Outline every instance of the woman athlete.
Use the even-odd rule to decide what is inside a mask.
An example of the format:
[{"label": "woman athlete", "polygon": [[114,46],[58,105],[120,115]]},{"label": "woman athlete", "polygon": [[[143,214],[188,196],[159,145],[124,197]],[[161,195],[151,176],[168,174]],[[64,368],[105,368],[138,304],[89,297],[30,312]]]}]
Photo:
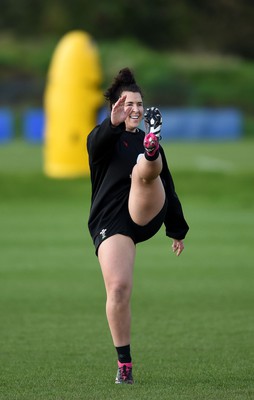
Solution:
[{"label": "woman athlete", "polygon": [[[143,96],[140,88],[136,83],[133,73],[127,68],[121,70],[114,80],[110,88],[104,94],[110,105],[110,117],[105,119],[101,124],[95,127],[88,137],[87,145],[91,175],[92,194],[90,214],[88,224],[102,272],[106,290],[106,314],[113,342],[117,352],[118,362],[118,368],[115,383],[120,384],[124,383],[133,384],[132,367],[132,361],[130,348],[131,338],[131,319],[130,302],[133,279],[133,269],[137,243],[147,240],[156,234],[164,222],[167,236],[173,239],[172,249],[178,257],[184,249],[183,240],[189,228],[185,220],[180,202],[175,192],[174,185],[167,163],[163,149],[159,143],[162,118],[158,108],[149,108],[144,115]],[[144,117],[147,134],[138,127]]]}]

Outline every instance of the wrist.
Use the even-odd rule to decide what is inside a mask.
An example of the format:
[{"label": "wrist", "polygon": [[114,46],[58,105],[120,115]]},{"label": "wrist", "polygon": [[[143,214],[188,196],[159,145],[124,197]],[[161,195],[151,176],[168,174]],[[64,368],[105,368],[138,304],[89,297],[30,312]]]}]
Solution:
[{"label": "wrist", "polygon": [[112,120],[110,120],[110,124],[112,128],[116,128],[118,125],[117,124],[112,122]]}]

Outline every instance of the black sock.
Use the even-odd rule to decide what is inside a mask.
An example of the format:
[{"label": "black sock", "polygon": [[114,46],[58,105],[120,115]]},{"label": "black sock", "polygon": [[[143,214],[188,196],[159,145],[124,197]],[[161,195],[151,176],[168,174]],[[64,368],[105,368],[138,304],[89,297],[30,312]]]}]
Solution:
[{"label": "black sock", "polygon": [[147,152],[145,151],[144,153],[145,157],[148,161],[152,161],[156,160],[159,156],[160,152],[159,153],[159,149],[158,149],[153,156],[149,156]]},{"label": "black sock", "polygon": [[116,350],[118,355],[118,361],[120,361],[122,363],[130,363],[132,361],[130,353],[130,345],[125,345],[127,346],[117,347],[116,346]]}]

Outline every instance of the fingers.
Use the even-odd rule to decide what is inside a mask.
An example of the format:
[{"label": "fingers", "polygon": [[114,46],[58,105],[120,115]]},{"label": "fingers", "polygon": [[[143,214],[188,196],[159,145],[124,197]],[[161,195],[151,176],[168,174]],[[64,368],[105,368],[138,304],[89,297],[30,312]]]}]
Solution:
[{"label": "fingers", "polygon": [[132,106],[125,107],[125,102],[127,95],[123,95],[125,96],[120,97],[114,105],[113,105],[111,113],[111,120],[112,124],[117,126],[118,125],[122,122],[124,122],[127,117],[129,116],[132,111]]},{"label": "fingers", "polygon": [[133,109],[133,107],[132,106],[128,106],[124,108],[125,117],[127,118],[131,113]]},{"label": "fingers", "polygon": [[125,101],[127,97],[127,95],[124,95],[120,97],[114,105],[113,108],[117,108],[119,106],[124,106]]},{"label": "fingers", "polygon": [[172,249],[174,253],[178,256],[181,254],[184,249],[184,245],[183,241],[174,240],[172,245]]},{"label": "fingers", "polygon": [[118,111],[123,109],[126,98],[126,94],[125,96],[120,97],[117,101],[113,106],[112,108],[112,112],[117,113],[115,112],[119,112]]}]

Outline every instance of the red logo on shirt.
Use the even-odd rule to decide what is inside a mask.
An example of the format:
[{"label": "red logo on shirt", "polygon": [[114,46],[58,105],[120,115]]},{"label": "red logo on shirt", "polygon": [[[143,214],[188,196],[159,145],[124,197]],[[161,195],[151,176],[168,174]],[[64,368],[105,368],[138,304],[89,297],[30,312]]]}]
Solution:
[{"label": "red logo on shirt", "polygon": [[128,147],[128,142],[127,141],[123,141],[123,144],[126,146],[124,147]]}]

